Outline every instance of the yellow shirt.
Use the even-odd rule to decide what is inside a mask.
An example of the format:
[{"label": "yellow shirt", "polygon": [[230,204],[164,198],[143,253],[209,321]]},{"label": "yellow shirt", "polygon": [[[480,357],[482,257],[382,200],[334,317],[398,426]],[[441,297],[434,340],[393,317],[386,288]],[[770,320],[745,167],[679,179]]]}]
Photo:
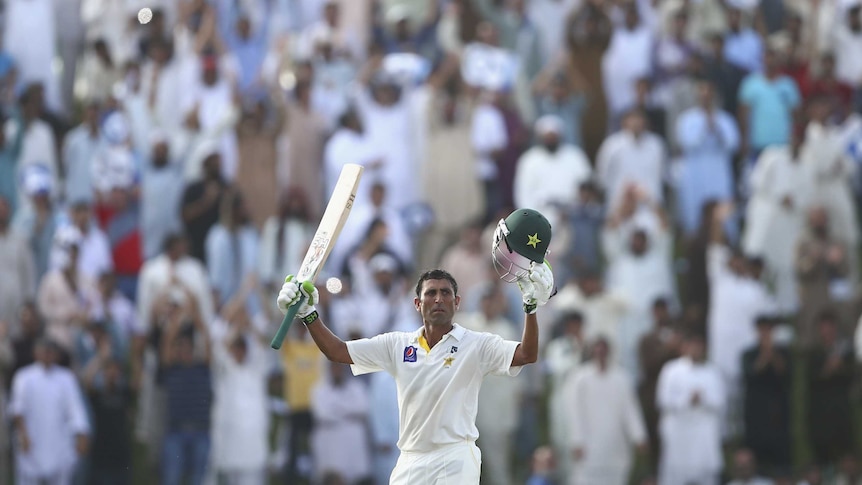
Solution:
[{"label": "yellow shirt", "polygon": [[284,369],[284,384],[285,400],[292,412],[303,411],[308,411],[310,407],[312,389],[319,379],[321,368],[321,353],[315,343],[311,340],[300,341],[287,339],[284,343],[281,350],[281,356]]}]

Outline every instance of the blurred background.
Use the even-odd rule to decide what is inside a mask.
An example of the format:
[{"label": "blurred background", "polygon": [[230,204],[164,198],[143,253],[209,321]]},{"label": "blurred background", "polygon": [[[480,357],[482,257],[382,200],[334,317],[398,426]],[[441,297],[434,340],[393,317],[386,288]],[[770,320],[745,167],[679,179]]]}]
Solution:
[{"label": "blurred background", "polygon": [[[540,313],[541,359],[514,379],[488,378],[481,392],[478,419],[484,485],[661,483],[860,484],[860,373],[859,201],[862,194],[862,21],[860,0],[6,0],[1,3],[0,86],[0,484],[385,484],[397,456],[398,414],[394,382],[385,374],[354,378],[347,367],[325,362],[302,325],[295,325],[279,353],[267,345],[282,317],[274,303],[284,275],[297,271],[342,166],[354,162],[367,167],[351,216],[320,278],[322,316],[344,340],[420,327],[412,300],[417,273],[440,266],[455,275],[462,299],[459,324],[519,340],[523,320],[518,287],[500,282],[489,257],[493,228],[515,207],[539,209],[555,226],[549,257],[560,291]],[[144,6],[153,12],[148,23],[137,20]]]}]

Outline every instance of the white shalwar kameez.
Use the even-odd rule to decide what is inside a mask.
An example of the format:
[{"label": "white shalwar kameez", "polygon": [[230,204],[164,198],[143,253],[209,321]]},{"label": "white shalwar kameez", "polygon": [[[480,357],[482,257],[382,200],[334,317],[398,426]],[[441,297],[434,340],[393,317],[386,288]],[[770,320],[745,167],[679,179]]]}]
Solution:
[{"label": "white shalwar kameez", "polygon": [[[602,234],[602,247],[608,263],[606,278],[608,290],[620,295],[629,303],[628,310],[621,321],[620,338],[621,347],[614,348],[625,370],[633,376],[637,375],[639,364],[637,357],[637,350],[641,337],[650,330],[652,321],[651,308],[656,299],[664,298],[672,302],[677,298],[672,267],[672,238],[668,231],[657,223],[645,223],[636,219],[614,229],[606,228]],[[632,253],[628,247],[632,232],[639,229],[648,233],[648,247],[645,253],[639,256]]]},{"label": "white shalwar kameez", "polygon": [[269,363],[266,350],[260,345],[248,338],[248,343],[245,361],[238,363],[230,353],[224,341],[213,342],[214,358],[214,399],[212,411],[212,440],[211,461],[216,473],[229,477],[236,477],[239,483],[256,483],[263,485],[269,452],[269,402],[267,390]]},{"label": "white shalwar kameez", "polygon": [[[662,442],[662,447],[659,468],[659,485],[716,485],[723,465],[721,427],[721,420],[726,403],[723,381],[717,368],[710,363],[695,364],[689,357],[682,357],[666,363],[660,374],[657,389],[657,405],[660,411],[659,432]],[[693,393],[699,394],[699,404],[692,404]]]},{"label": "white shalwar kameez", "polygon": [[387,203],[396,210],[400,210],[418,201],[419,189],[418,178],[420,158],[414,149],[414,133],[411,122],[413,118],[411,98],[413,93],[408,88],[403,88],[399,100],[391,106],[379,105],[364,87],[356,90],[355,98],[368,136],[372,144],[380,149],[383,158],[382,175],[387,188]]},{"label": "white shalwar kameez", "polygon": [[[810,200],[812,186],[810,175],[803,160],[794,161],[789,146],[767,148],[759,158],[750,176],[750,186],[752,195],[747,207],[746,229],[743,238],[743,249],[747,255],[763,257],[768,272],[772,275],[775,282],[776,296],[781,310],[787,313],[796,312],[798,305],[795,266],[797,244],[798,238],[805,226],[806,215]],[[792,202],[792,208],[784,207],[781,202],[787,196]]]},{"label": "white shalwar kameez", "polygon": [[846,154],[846,137],[839,128],[825,127],[817,123],[810,123],[806,130],[806,136],[801,155],[803,162],[811,172],[809,176],[814,184],[812,203],[826,208],[829,214],[829,226],[831,234],[848,247],[856,247],[859,241],[859,226],[856,207],[851,184],[854,168],[850,159]]},{"label": "white shalwar kameez", "polygon": [[328,372],[324,372],[320,380],[313,390],[311,407],[315,422],[311,440],[312,452],[316,477],[321,478],[326,471],[334,471],[340,474],[347,483],[355,483],[359,480],[371,476],[371,461],[367,421],[369,409],[369,397],[364,384],[359,379],[352,379],[346,374],[341,386],[335,386],[330,377]]},{"label": "white shalwar kameez", "polygon": [[554,211],[553,204],[572,204],[576,202],[579,186],[591,176],[592,170],[585,154],[579,147],[563,144],[553,154],[542,146],[535,146],[523,154],[518,161],[514,182],[514,200],[517,207],[527,207],[532,208],[549,217]]},{"label": "white shalwar kameez", "polygon": [[16,465],[17,483],[23,485],[38,484],[43,479],[52,485],[71,485],[75,465],[78,459],[75,444],[76,435],[89,434],[90,428],[87,412],[75,375],[67,369],[57,366],[47,368],[38,362],[18,370],[13,379],[10,409],[10,416],[23,418],[30,441],[30,450],[26,453],[16,449]]},{"label": "white shalwar kameez", "polygon": [[603,371],[594,363],[589,363],[579,370],[567,392],[566,401],[570,412],[571,434],[569,440],[570,452],[577,448],[583,450],[583,458],[575,463],[574,471],[569,480],[569,485],[623,485],[627,483],[633,460],[633,447],[646,442],[646,428],[631,379],[624,370],[612,366]]},{"label": "white shalwar kameez", "polygon": [[711,302],[708,317],[708,354],[711,360],[724,378],[724,388],[727,393],[727,417],[725,433],[734,433],[738,424],[741,386],[741,359],[744,351],[755,344],[757,340],[755,324],[757,317],[774,312],[775,304],[762,283],[749,277],[734,274],[728,267],[730,255],[728,247],[713,245],[707,249],[707,266],[710,284]]}]

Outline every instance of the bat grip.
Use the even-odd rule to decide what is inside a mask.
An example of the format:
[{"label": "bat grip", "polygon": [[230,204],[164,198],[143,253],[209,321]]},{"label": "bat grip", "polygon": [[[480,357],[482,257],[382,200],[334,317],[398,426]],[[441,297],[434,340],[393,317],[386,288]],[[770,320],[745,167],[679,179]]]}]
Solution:
[{"label": "bat grip", "polygon": [[300,295],[300,299],[288,308],[283,320],[279,328],[271,342],[271,348],[276,350],[280,349],[285,338],[295,318],[299,308],[305,301],[306,297],[304,295]]}]

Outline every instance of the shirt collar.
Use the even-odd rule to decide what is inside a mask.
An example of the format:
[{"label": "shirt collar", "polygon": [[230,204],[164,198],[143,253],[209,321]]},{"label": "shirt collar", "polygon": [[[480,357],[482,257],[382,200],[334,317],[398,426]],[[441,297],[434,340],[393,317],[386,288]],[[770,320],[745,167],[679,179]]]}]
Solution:
[{"label": "shirt collar", "polygon": [[[453,327],[441,340],[445,340],[449,336],[450,336],[458,341],[462,340],[466,332],[465,328],[456,323],[453,323]],[[413,337],[412,342],[418,342],[419,337],[423,336],[424,326],[419,328],[413,333]]]}]

